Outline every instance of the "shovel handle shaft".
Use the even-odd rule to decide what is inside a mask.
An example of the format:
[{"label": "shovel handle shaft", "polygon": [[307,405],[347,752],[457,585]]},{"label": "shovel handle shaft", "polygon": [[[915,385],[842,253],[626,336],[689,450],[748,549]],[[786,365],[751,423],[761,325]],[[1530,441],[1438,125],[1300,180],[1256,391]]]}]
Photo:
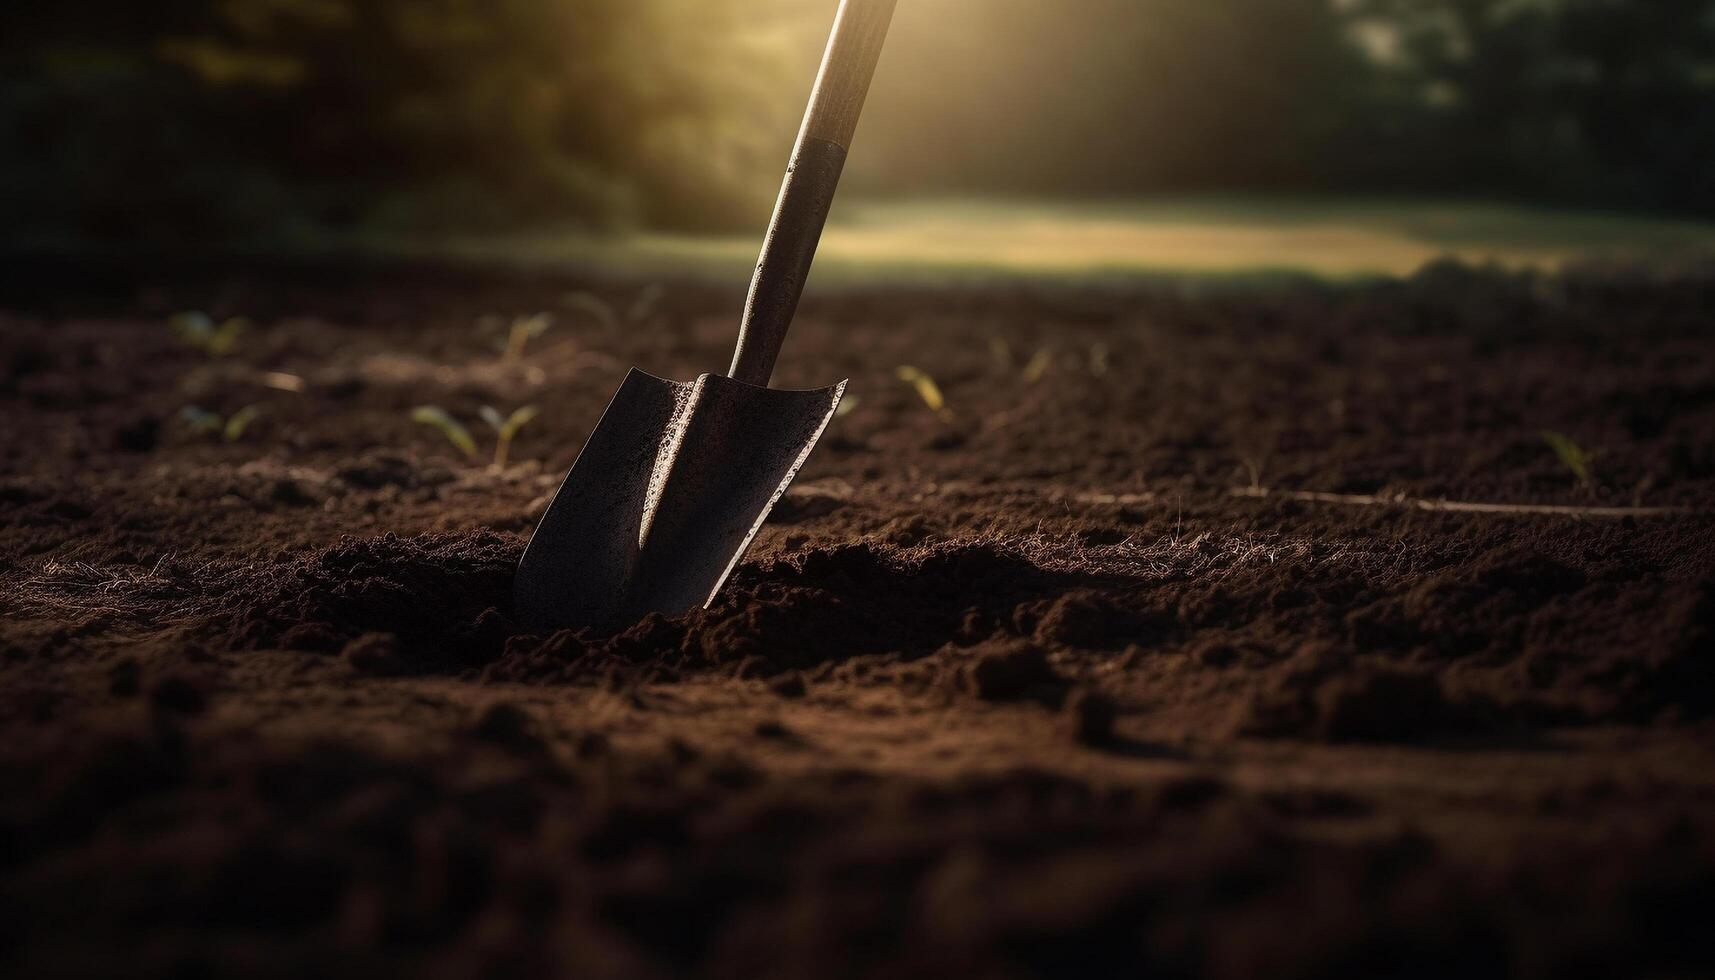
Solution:
[{"label": "shovel handle shaft", "polygon": [[748,295],[730,376],[748,384],[766,387],[803,290],[897,1],[893,0],[842,0],[762,249]]}]

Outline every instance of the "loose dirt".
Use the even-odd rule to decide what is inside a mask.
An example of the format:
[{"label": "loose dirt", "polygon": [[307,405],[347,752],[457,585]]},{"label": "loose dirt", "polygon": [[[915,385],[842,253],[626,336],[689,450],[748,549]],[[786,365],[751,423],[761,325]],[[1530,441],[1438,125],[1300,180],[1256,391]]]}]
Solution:
[{"label": "loose dirt", "polygon": [[[1173,281],[1089,290],[1019,284],[824,295],[807,302],[775,383],[807,387],[851,376],[853,398],[714,606],[682,616],[542,635],[520,629],[509,606],[510,576],[534,520],[628,366],[683,379],[726,363],[739,296],[689,283],[631,284],[417,266],[76,268],[43,262],[14,269],[0,302],[0,963],[7,975],[245,975],[933,976],[1702,975],[1715,961],[1715,366],[1710,273],[1585,270],[1547,278],[1435,266],[1408,280],[1344,286]],[[441,404],[491,447],[477,408],[540,407],[498,473],[408,417],[420,403]],[[211,358],[175,338],[165,319],[186,308],[252,320],[231,355]],[[515,364],[500,354],[509,318],[543,309],[557,321]],[[254,404],[258,417],[231,443],[185,424],[186,405],[227,416]],[[1440,500],[1671,512],[1515,513],[1422,508]],[[1540,433],[1561,432],[1597,456],[1586,486],[1555,456]],[[936,414],[894,372],[908,364],[934,377],[948,404]]]}]

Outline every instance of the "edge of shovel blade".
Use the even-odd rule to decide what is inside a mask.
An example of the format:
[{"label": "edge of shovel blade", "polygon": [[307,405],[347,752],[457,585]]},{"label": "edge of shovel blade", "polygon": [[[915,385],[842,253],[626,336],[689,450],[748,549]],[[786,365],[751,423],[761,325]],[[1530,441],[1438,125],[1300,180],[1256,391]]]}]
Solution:
[{"label": "edge of shovel blade", "polygon": [[743,556],[763,523],[819,441],[843,396],[847,382],[819,389],[798,390],[758,387],[721,375],[702,375],[675,424],[674,439],[657,465],[639,534],[641,553],[630,582],[630,612],[678,612],[709,604]]},{"label": "edge of shovel blade", "polygon": [[719,590],[825,430],[845,390],[846,382],[818,390],[764,389],[718,375],[703,375],[694,382],[673,382],[633,369],[622,383],[540,521],[521,559],[514,590],[515,607],[524,625],[541,629],[597,625],[654,612],[674,614],[707,604]]},{"label": "edge of shovel blade", "polygon": [[[614,616],[622,597],[615,593],[629,575],[637,556],[637,536],[623,530],[636,527],[643,512],[649,479],[675,416],[690,396],[693,385],[659,378],[633,368],[628,372],[537,524],[520,561],[512,595],[520,622],[532,628],[595,624]],[[609,589],[591,587],[601,582],[612,583]]]}]

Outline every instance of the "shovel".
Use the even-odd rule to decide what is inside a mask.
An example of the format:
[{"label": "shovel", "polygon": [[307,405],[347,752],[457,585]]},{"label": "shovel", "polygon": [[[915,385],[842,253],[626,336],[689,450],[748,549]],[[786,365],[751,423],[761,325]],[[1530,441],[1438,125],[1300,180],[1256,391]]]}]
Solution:
[{"label": "shovel", "polygon": [[774,365],[800,298],[897,0],[842,0],[757,265],[739,329],[736,351],[727,375],[707,374],[685,383],[630,370],[536,528],[519,565],[514,588],[515,611],[526,626],[539,630],[635,620],[651,612],[674,614],[709,604],[737,564],[766,517],[804,463],[833,416],[847,382],[808,391],[768,388]]}]

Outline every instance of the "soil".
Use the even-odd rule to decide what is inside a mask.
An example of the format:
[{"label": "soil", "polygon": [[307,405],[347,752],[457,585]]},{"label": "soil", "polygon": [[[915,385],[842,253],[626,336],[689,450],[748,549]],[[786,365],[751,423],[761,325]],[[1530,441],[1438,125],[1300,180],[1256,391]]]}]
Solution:
[{"label": "soil", "polygon": [[[725,364],[740,296],[730,289],[411,265],[13,263],[0,301],[0,970],[8,976],[1210,976],[1699,976],[1715,969],[1715,415],[1714,273],[1586,269],[1544,277],[1435,266],[1408,280],[1344,285],[1169,280],[1098,288],[1010,283],[819,294],[805,303],[775,384],[806,387],[852,377],[852,398],[718,600],[706,611],[537,636],[514,624],[508,588],[530,527],[627,367],[684,379]],[[538,406],[502,471],[468,459],[409,411],[429,402],[466,421],[488,453],[478,407]],[[167,316],[191,308],[252,321],[231,352],[212,357],[175,337]],[[1441,500],[1668,510],[1474,514],[1412,505]],[[543,309],[557,320],[514,364],[499,353],[510,318]],[[185,406],[228,417],[252,404],[259,413],[234,441],[193,430]],[[938,414],[894,373],[908,363],[934,378],[947,401]],[[1560,432],[1596,456],[1580,482],[1542,432]]]}]

